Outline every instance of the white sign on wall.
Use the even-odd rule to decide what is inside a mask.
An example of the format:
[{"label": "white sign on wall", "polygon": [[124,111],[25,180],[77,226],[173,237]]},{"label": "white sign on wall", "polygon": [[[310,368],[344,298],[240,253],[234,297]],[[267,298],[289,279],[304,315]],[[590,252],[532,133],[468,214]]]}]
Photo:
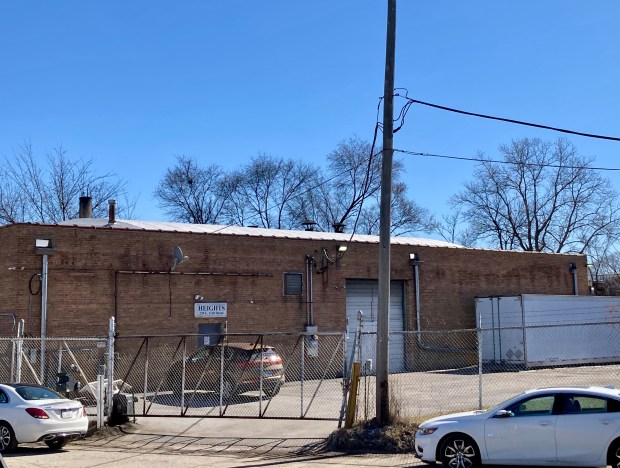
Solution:
[{"label": "white sign on wall", "polygon": [[220,318],[227,317],[227,303],[194,303],[194,314],[195,318]]}]

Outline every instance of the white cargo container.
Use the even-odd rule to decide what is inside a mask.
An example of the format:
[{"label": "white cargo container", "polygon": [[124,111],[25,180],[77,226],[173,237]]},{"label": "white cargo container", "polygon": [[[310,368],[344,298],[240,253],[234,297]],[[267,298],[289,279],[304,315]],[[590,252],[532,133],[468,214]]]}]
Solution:
[{"label": "white cargo container", "polygon": [[476,308],[477,324],[481,328],[482,352],[483,363],[512,364],[528,367],[555,365],[620,362],[620,297],[523,294],[512,296],[476,297]]}]

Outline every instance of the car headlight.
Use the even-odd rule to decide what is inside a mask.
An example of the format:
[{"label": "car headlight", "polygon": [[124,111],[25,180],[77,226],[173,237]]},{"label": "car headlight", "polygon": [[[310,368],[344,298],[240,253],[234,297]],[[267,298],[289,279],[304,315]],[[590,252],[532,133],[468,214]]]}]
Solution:
[{"label": "car headlight", "polygon": [[427,428],[421,428],[418,430],[418,434],[423,435],[430,435],[434,433],[437,429],[437,427],[429,427]]}]

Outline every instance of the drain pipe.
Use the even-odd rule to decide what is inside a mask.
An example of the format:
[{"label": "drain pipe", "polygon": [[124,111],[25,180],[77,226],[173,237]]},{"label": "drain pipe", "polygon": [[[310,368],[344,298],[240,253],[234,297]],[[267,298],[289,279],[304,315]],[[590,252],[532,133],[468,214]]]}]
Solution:
[{"label": "drain pipe", "polygon": [[[419,272],[420,262],[419,256],[415,253],[411,253],[410,258],[413,268],[413,272],[415,288],[415,297],[416,319],[416,326],[417,332],[421,331],[420,316],[421,315],[420,298]],[[422,341],[419,333],[418,334],[418,342]]]},{"label": "drain pipe", "polygon": [[306,257],[306,285],[307,307],[307,315],[306,326],[312,326],[313,324],[313,276],[312,276],[315,259],[312,256],[308,255]]},{"label": "drain pipe", "polygon": [[41,313],[41,331],[40,336],[41,340],[40,345],[40,378],[42,383],[45,384],[46,351],[47,325],[47,303],[48,281],[48,255],[44,253],[42,261],[42,282]]},{"label": "drain pipe", "polygon": [[438,351],[455,352],[463,352],[465,349],[454,348],[443,346],[430,345],[424,344],[422,336],[421,321],[420,289],[419,270],[421,262],[418,254],[414,253],[410,253],[410,260],[413,267],[413,272],[415,287],[415,297],[416,319],[417,343],[420,348],[426,350]]},{"label": "drain pipe", "polygon": [[569,271],[572,273],[573,277],[573,291],[574,295],[578,295],[578,278],[577,267],[576,263],[570,263],[569,266]]}]

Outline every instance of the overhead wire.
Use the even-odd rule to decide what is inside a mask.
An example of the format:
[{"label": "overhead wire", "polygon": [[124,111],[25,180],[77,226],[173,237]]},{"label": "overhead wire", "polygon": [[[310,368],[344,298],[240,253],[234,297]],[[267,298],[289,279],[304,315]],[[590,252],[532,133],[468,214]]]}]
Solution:
[{"label": "overhead wire", "polygon": [[[394,97],[401,97],[409,101],[401,110],[401,120],[404,125],[404,119],[412,103],[443,110],[454,113],[510,123],[525,126],[555,131],[562,133],[597,139],[620,142],[620,137],[609,136],[584,132],[547,125],[507,118],[472,112],[419,100],[408,97],[406,88],[397,88],[406,90],[404,97],[398,93],[395,93]],[[398,129],[402,127],[401,125]]]},{"label": "overhead wire", "polygon": [[[470,161],[480,163],[492,163],[509,165],[518,163],[502,160],[457,156],[444,155],[428,153],[399,149],[394,149],[393,151],[409,155],[416,156],[438,158],[456,160]],[[543,167],[569,169],[582,170],[614,171],[620,171],[620,168],[589,166],[578,166],[554,164],[538,163],[532,163],[520,162],[517,164],[529,167]]]},{"label": "overhead wire", "polygon": [[[397,133],[404,126],[407,115],[412,105],[417,104],[454,113],[538,128],[591,138],[620,142],[620,137],[609,136],[584,132],[519,120],[472,112],[415,99],[409,97],[407,88],[395,88],[395,91],[403,90],[405,95],[395,92],[394,96],[405,99],[406,103],[402,106],[397,116],[393,120],[398,124],[392,132]],[[424,157],[429,157],[485,163],[512,164],[508,161],[480,158],[443,155],[398,149],[392,151],[410,155]],[[374,150],[379,130],[383,131],[383,126],[379,119],[381,104],[384,98],[380,96],[377,108],[377,114],[370,154],[367,160],[367,166],[363,186],[365,191],[370,183],[370,176],[373,159],[383,151],[379,151],[375,154]],[[535,167],[543,167],[608,171],[620,171],[620,168],[581,166],[572,166],[538,163],[522,163],[526,166]],[[299,193],[293,197],[299,197],[345,174],[349,169],[342,171]],[[362,199],[357,212],[349,243],[355,234],[365,199]],[[216,233],[235,225],[227,224],[212,232]],[[266,208],[266,212],[279,208],[276,206]],[[256,218],[259,214],[248,216],[248,219]]]}]

